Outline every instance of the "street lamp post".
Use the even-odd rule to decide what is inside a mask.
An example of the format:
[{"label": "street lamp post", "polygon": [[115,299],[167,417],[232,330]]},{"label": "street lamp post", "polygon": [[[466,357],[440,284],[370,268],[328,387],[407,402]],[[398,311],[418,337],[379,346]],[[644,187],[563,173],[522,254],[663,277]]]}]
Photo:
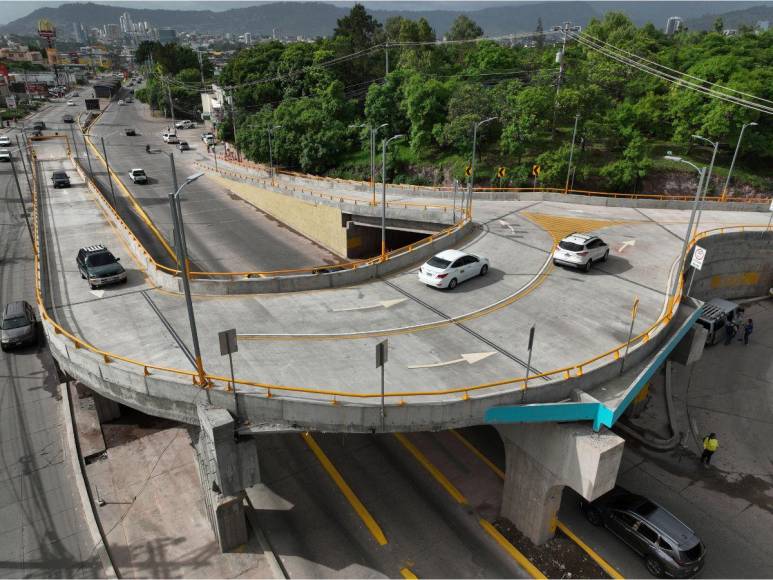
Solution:
[{"label": "street lamp post", "polygon": [[571,145],[570,152],[569,162],[567,170],[567,175],[565,185],[565,194],[568,193],[571,170],[573,158],[573,152],[575,143],[576,135],[580,115],[579,113],[575,115],[575,120]]},{"label": "street lamp post", "polygon": [[377,133],[380,129],[388,126],[388,123],[384,123],[375,128],[367,124],[349,125],[350,128],[362,128],[364,127],[368,129],[370,138],[370,154],[371,184],[372,196],[371,205],[375,206],[376,204],[375,166],[375,138]]},{"label": "street lamp post", "polygon": [[700,199],[706,174],[706,167],[699,168],[697,165],[678,156],[666,155],[664,159],[684,163],[692,167],[698,172],[700,177],[693,204],[687,230],[684,237],[683,244],[679,261],[679,267],[676,273],[670,294],[675,296],[679,281],[685,263],[688,245],[691,239],[693,224],[697,209]]},{"label": "street lamp post", "polygon": [[[21,205],[21,210],[24,217],[32,244],[33,251],[35,251],[35,242],[33,233],[22,192],[13,158],[11,158],[10,161],[13,175]],[[19,151],[19,152],[21,156],[21,151]]]},{"label": "street lamp post", "polygon": [[[19,156],[24,170],[25,176],[28,185],[28,189],[31,193],[32,188],[27,167],[25,163],[24,156],[24,149],[20,141],[18,133],[15,137],[16,138],[17,148],[19,152]],[[31,172],[31,166],[30,169]]]},{"label": "street lamp post", "polygon": [[381,239],[381,261],[386,260],[386,176],[386,153],[389,143],[394,140],[404,137],[404,134],[397,134],[388,139],[384,139],[382,143],[382,194]]},{"label": "street lamp post", "polygon": [[107,171],[107,175],[110,186],[111,195],[113,203],[113,207],[117,210],[116,201],[114,191],[113,183],[107,154],[105,144],[104,137],[100,137],[101,141],[105,163]]},{"label": "street lamp post", "polygon": [[497,119],[498,117],[494,116],[474,123],[473,128],[473,139],[472,156],[470,168],[470,178],[468,184],[467,215],[471,218],[472,202],[472,197],[474,182],[474,178],[476,154],[477,129],[485,124]]},{"label": "street lamp post", "polygon": [[[188,185],[204,175],[202,171],[186,178],[185,182],[173,193],[168,193],[174,230],[173,238],[177,246],[178,263],[182,278],[188,316],[194,351],[196,369],[198,374],[199,384],[202,386],[206,385],[206,381],[201,354],[190,290],[189,279],[189,269],[183,219],[180,201],[180,192]],[[174,166],[173,154],[169,155],[173,166]],[[173,170],[173,178],[176,187],[176,175]]]},{"label": "street lamp post", "polygon": [[281,125],[275,125],[275,126],[267,128],[268,134],[269,145],[270,167],[270,171],[271,183],[274,187],[274,173],[273,162],[272,139],[272,133],[273,131],[282,127]]},{"label": "street lamp post", "polygon": [[719,141],[714,142],[704,137],[697,135],[692,135],[693,138],[699,139],[705,141],[713,146],[713,151],[708,171],[705,180],[702,198],[697,215],[694,229],[696,235],[698,232],[699,224],[702,216],[702,212],[708,192],[711,177],[715,160],[719,145]]},{"label": "street lamp post", "polygon": [[730,182],[731,176],[736,160],[745,129],[751,126],[756,126],[759,124],[755,122],[751,122],[743,125],[741,130],[737,144],[734,153],[731,164],[723,191],[721,195],[721,200],[724,201],[726,197]]}]

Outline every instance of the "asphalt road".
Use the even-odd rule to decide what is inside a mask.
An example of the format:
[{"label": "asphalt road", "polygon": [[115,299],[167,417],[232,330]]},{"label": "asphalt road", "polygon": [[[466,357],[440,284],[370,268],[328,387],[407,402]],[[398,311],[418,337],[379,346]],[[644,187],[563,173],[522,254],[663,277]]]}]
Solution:
[{"label": "asphalt road", "polygon": [[[342,259],[235,196],[230,195],[205,177],[186,187],[182,195],[186,237],[190,259],[198,269],[209,271],[265,271],[337,263]],[[118,174],[168,242],[173,235],[167,194],[174,190],[169,153],[174,153],[178,183],[182,184],[186,176],[200,171],[192,165],[194,160],[205,158],[205,147],[199,136],[203,129],[179,130],[178,135],[189,142],[192,150],[180,153],[175,146],[165,144],[160,136],[170,121],[151,118],[147,106],[135,101],[122,107],[114,101],[90,131],[96,146],[104,136],[110,167]],[[130,170],[137,167],[145,169],[150,181],[145,185],[134,185],[128,176]],[[129,137],[124,134],[125,127],[135,127],[138,136]],[[120,187],[114,186],[116,197],[122,199],[125,195]],[[154,255],[167,259],[155,243]],[[145,152],[146,144],[151,144],[151,154]],[[119,207],[126,208],[125,202],[119,201]]]},{"label": "asphalt road", "polygon": [[343,478],[383,530],[388,543],[380,547],[299,434],[260,436],[262,484],[258,493],[251,493],[261,524],[269,540],[291,577],[398,577],[404,567],[421,578],[523,578],[528,576],[483,530],[478,521],[480,515],[470,506],[456,503],[393,436],[314,434],[316,441]]},{"label": "asphalt road", "polygon": [[[102,570],[86,527],[66,452],[64,418],[53,360],[44,345],[0,354],[0,577],[100,577]],[[0,168],[0,290],[3,302],[24,299],[34,305],[33,265],[32,250],[10,166],[4,163]],[[39,115],[44,118],[52,117],[60,107],[56,106]],[[20,182],[28,199],[24,176],[19,164]]]}]

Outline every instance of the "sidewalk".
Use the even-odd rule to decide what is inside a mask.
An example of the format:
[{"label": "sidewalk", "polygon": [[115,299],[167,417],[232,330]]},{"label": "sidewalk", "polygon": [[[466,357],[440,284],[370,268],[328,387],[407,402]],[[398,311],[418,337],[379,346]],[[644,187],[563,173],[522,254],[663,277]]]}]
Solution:
[{"label": "sidewalk", "polygon": [[198,578],[273,577],[257,539],[252,534],[248,543],[232,553],[220,554],[206,514],[194,455],[186,427],[167,420],[150,417],[122,406],[123,417],[102,425],[107,453],[87,466],[88,480],[96,500],[100,498],[106,503],[96,511],[105,532],[115,567],[123,578]]}]

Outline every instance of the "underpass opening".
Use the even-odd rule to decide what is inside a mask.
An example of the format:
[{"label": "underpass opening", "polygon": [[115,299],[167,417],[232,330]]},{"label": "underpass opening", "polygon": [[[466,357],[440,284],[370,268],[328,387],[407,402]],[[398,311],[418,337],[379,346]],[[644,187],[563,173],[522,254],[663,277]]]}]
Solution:
[{"label": "underpass opening", "polygon": [[[357,217],[353,220],[346,221],[347,251],[347,259],[367,259],[381,255],[381,228],[380,224],[369,223]],[[385,233],[385,243],[387,252],[408,246],[424,239],[440,230],[443,226],[433,229],[427,227],[435,224],[421,224],[421,226],[397,226],[388,224]]]}]

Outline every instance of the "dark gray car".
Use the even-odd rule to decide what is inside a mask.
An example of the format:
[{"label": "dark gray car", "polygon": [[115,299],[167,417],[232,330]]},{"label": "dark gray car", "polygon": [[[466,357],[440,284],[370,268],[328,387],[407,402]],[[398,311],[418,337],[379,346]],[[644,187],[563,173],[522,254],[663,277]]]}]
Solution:
[{"label": "dark gray car", "polygon": [[704,564],[706,550],[704,545],[691,529],[663,507],[642,496],[631,493],[620,487],[615,488],[591,503],[583,501],[581,507],[587,518],[594,525],[605,526],[644,558],[647,570],[654,576],[659,577],[669,576],[677,578],[691,577],[698,573]]},{"label": "dark gray car", "polygon": [[36,318],[32,307],[25,301],[17,301],[6,304],[3,310],[0,325],[1,330],[0,345],[4,351],[14,347],[19,347],[28,344],[33,344],[37,342]]}]

